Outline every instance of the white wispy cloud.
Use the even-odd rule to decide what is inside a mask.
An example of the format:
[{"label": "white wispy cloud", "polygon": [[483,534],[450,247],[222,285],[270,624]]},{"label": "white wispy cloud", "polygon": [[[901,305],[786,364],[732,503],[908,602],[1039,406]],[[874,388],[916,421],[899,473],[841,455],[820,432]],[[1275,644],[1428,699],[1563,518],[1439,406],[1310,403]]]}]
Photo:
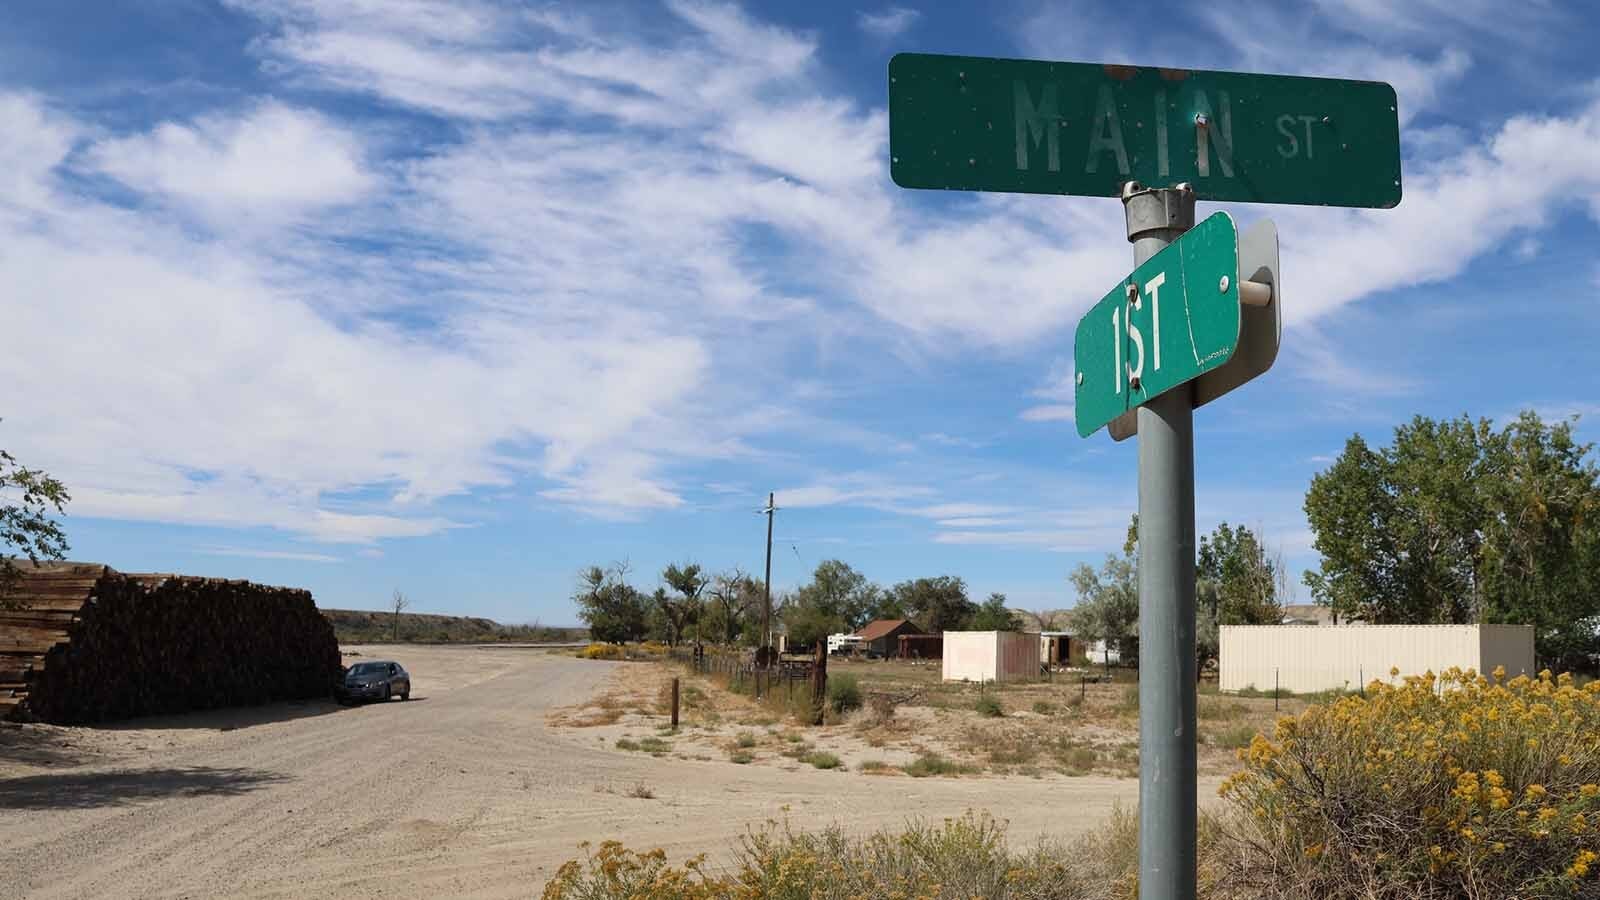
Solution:
[{"label": "white wispy cloud", "polygon": [[898,36],[910,28],[921,16],[920,11],[912,8],[897,6],[891,6],[877,12],[858,12],[857,24],[864,31],[873,36],[886,39]]},{"label": "white wispy cloud", "polygon": [[356,136],[316,113],[268,101],[240,116],[211,115],[192,123],[164,123],[147,133],[103,141],[93,145],[88,155],[90,165],[140,191],[167,197],[203,212],[214,220],[228,225],[242,218],[275,221],[310,210],[354,201],[376,184],[363,159],[364,151]]}]

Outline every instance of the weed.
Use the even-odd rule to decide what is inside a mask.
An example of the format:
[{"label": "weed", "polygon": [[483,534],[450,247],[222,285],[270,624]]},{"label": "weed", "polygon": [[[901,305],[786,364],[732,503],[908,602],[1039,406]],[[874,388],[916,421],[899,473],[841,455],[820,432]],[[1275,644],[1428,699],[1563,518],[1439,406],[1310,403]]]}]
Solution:
[{"label": "weed", "polygon": [[743,750],[738,750],[731,753],[729,757],[730,761],[736,764],[748,764],[753,761],[754,757],[750,752]]},{"label": "weed", "polygon": [[655,799],[655,794],[647,785],[642,782],[638,782],[633,787],[628,790],[626,796],[637,799]]},{"label": "weed", "polygon": [[1032,708],[1035,713],[1046,716],[1054,715],[1056,711],[1056,704],[1044,700],[1034,701]]},{"label": "weed", "polygon": [[857,679],[852,675],[837,675],[829,678],[827,685],[827,695],[829,707],[838,715],[860,708],[862,704],[862,696]]},{"label": "weed", "polygon": [[859,771],[870,773],[880,773],[893,769],[887,762],[875,759],[861,761],[857,767]]},{"label": "weed", "polygon": [[658,737],[650,736],[640,740],[636,749],[655,755],[660,755],[671,751],[672,745]]},{"label": "weed", "polygon": [[629,738],[618,738],[614,744],[617,749],[628,751],[637,751],[641,749],[640,743]]},{"label": "weed", "polygon": [[921,777],[955,775],[970,774],[976,771],[973,767],[949,760],[935,753],[925,753],[912,763],[902,768],[905,773],[913,777]]},{"label": "weed", "polygon": [[1223,730],[1215,735],[1210,742],[1214,745],[1226,749],[1237,749],[1249,746],[1258,731],[1253,725],[1241,724]]},{"label": "weed", "polygon": [[1004,710],[998,698],[986,694],[980,696],[974,704],[974,709],[981,715],[988,717],[1000,717],[1004,715]]},{"label": "weed", "polygon": [[1123,688],[1121,699],[1116,708],[1117,712],[1123,714],[1137,714],[1140,708],[1139,693],[1139,687],[1136,683]]},{"label": "weed", "polygon": [[842,764],[840,758],[834,754],[823,751],[815,751],[802,758],[802,762],[809,764],[818,769],[826,770],[839,768]]},{"label": "weed", "polygon": [[1242,717],[1249,713],[1249,706],[1235,701],[1209,697],[1199,700],[1196,710],[1198,719],[1203,721],[1212,720],[1230,720]]},{"label": "weed", "polygon": [[736,743],[739,748],[750,748],[756,745],[757,739],[754,733],[747,731],[741,731],[736,737]]}]

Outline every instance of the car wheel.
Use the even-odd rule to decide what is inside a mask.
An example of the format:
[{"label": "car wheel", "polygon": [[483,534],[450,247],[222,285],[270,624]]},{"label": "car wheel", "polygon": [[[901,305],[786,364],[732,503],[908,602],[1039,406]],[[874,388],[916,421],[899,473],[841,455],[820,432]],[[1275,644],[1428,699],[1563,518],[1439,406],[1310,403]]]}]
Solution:
[{"label": "car wheel", "polygon": [[409,701],[410,692],[408,686],[406,690],[401,693],[401,698],[402,702]]},{"label": "car wheel", "polygon": [[385,688],[385,692],[382,699],[386,702],[390,700],[392,691],[392,686],[386,684]]}]

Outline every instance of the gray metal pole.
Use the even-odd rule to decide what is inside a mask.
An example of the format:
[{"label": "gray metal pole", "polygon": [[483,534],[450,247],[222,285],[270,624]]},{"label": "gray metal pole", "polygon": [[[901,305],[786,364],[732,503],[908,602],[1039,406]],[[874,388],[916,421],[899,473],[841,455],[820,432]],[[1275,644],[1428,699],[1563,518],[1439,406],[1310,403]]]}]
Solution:
[{"label": "gray metal pole", "polygon": [[[1197,749],[1196,743],[1195,562],[1194,462],[1191,388],[1185,384],[1158,397],[1137,409],[1139,508],[1138,530],[1140,755],[1140,900],[1194,900],[1196,895]],[[1187,185],[1166,189],[1145,189],[1131,183],[1123,193],[1128,239],[1134,246],[1135,266],[1143,263],[1194,225],[1195,195]]]}]

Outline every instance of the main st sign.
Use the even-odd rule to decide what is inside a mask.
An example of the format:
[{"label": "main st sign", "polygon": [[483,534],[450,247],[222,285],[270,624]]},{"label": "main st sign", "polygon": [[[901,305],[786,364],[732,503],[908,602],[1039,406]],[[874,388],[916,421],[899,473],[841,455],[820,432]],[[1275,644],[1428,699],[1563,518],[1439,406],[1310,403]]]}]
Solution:
[{"label": "main st sign", "polygon": [[1401,201],[1397,100],[1392,86],[1379,82],[1190,70],[899,53],[889,63],[891,177],[901,187],[1039,193],[1115,197],[1129,181],[1161,186],[1189,183],[1199,199],[1389,208]]}]

